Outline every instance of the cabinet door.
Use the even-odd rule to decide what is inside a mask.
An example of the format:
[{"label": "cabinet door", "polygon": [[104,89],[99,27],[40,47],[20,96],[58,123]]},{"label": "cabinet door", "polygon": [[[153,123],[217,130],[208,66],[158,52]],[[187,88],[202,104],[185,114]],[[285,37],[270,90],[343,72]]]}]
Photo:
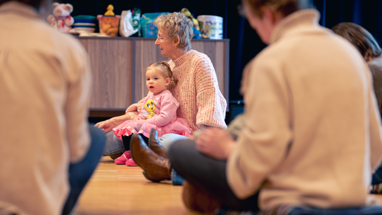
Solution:
[{"label": "cabinet door", "polygon": [[92,39],[86,38],[80,38],[81,43],[83,44],[89,54],[93,76],[92,87],[92,92],[90,102],[90,109],[126,109],[132,102],[132,83],[133,79],[132,70],[132,40],[120,39],[104,39],[96,38]]}]

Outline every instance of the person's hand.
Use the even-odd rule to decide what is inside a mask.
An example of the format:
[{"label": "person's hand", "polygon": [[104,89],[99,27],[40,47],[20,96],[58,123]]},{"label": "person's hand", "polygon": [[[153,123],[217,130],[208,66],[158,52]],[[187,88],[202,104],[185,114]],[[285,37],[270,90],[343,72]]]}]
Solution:
[{"label": "person's hand", "polygon": [[107,120],[104,120],[106,121],[98,122],[99,123],[95,124],[95,127],[97,127],[101,129],[104,133],[106,133],[112,130],[115,126],[111,119]]},{"label": "person's hand", "polygon": [[202,153],[207,155],[216,159],[225,160],[227,160],[235,144],[234,140],[231,137],[225,130],[218,128],[208,128],[201,133],[195,141],[196,145],[196,149]]},{"label": "person's hand", "polygon": [[132,120],[135,121],[145,121],[145,120],[138,117],[136,117]]}]

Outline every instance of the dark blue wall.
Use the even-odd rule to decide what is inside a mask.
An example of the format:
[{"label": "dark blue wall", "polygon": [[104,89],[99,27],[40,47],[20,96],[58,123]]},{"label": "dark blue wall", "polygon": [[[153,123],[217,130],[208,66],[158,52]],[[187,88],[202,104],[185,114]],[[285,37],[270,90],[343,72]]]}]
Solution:
[{"label": "dark blue wall", "polygon": [[[255,31],[251,29],[246,20],[238,15],[237,10],[237,5],[240,4],[240,0],[106,0],[69,0],[61,2],[70,3],[75,7],[72,15],[95,15],[104,13],[108,4],[113,4],[115,8],[114,12],[119,15],[122,10],[132,9],[136,7],[140,8],[142,13],[151,12],[168,12],[179,11],[184,7],[188,8],[195,16],[202,15],[217,15],[224,18],[224,37],[230,39],[230,99],[235,100],[243,99],[238,90],[240,86],[241,76],[242,70],[246,63],[266,46],[260,40]],[[363,26],[373,34],[380,43],[382,39],[382,0],[313,0],[316,7],[322,14],[320,24],[329,28],[340,22],[354,22]]]}]

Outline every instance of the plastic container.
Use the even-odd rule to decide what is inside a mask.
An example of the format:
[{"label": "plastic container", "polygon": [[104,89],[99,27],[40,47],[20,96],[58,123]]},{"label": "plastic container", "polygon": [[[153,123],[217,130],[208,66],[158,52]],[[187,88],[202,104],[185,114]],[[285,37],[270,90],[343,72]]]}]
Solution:
[{"label": "plastic container", "polygon": [[200,28],[202,33],[207,35],[209,39],[223,39],[223,18],[218,16],[208,15],[201,15],[197,17],[197,19],[199,22]]},{"label": "plastic container", "polygon": [[152,38],[156,38],[158,33],[158,29],[153,23],[157,17],[161,15],[165,15],[170,14],[167,12],[164,12],[160,13],[144,13],[141,18],[140,22],[142,35],[144,37]]},{"label": "plastic container", "polygon": [[95,32],[95,28],[93,27],[75,27],[72,29],[75,29],[77,33],[93,33]]},{"label": "plastic container", "polygon": [[97,25],[94,23],[74,23],[73,26],[76,27],[94,27]]},{"label": "plastic container", "polygon": [[120,19],[122,17],[119,15],[112,16],[108,16],[98,15],[97,18],[99,22],[99,25],[100,33],[103,34],[114,37],[118,35]]},{"label": "plastic container", "polygon": [[96,22],[96,18],[95,16],[87,15],[80,15],[72,17],[74,18],[74,23],[94,23]]}]

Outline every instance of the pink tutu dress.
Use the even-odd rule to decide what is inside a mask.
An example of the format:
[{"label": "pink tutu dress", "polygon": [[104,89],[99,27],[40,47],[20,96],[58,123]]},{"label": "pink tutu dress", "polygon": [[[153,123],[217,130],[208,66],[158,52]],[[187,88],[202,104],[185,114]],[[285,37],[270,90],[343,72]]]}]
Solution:
[{"label": "pink tutu dress", "polygon": [[144,100],[144,101],[141,113],[137,117],[143,120],[132,121],[134,120],[128,120],[113,129],[115,135],[120,139],[122,139],[122,136],[129,136],[133,133],[143,134],[144,136],[149,137],[150,132],[151,128],[155,128],[157,130],[159,138],[163,135],[168,133],[172,133],[187,136],[191,135],[192,130],[187,124],[186,120],[177,117],[177,111],[179,104],[170,91],[166,90],[156,95],[150,93]]}]

